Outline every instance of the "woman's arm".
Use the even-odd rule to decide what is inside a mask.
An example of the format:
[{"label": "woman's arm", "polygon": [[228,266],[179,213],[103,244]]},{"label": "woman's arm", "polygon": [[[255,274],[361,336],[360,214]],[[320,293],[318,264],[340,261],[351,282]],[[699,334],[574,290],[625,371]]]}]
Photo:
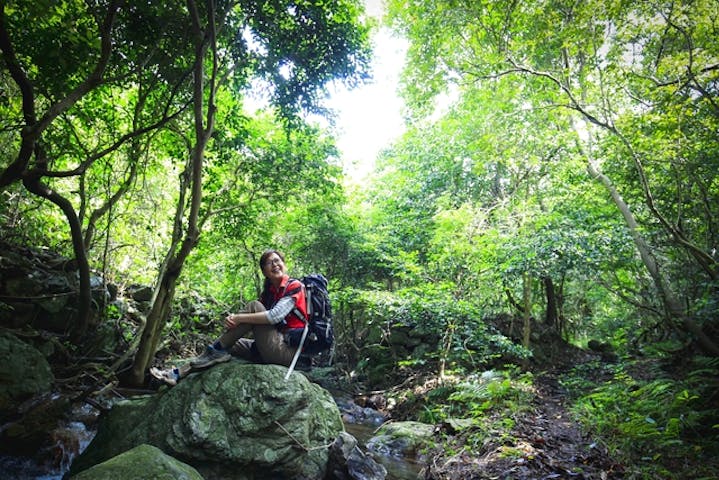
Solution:
[{"label": "woman's arm", "polygon": [[237,313],[228,315],[225,320],[225,327],[228,329],[234,328],[240,324],[244,324],[265,325],[270,324],[267,311],[260,311],[262,312],[248,313]]},{"label": "woman's arm", "polygon": [[287,315],[294,309],[295,302],[293,297],[282,297],[271,310],[252,313],[240,313],[228,315],[225,320],[225,326],[229,329],[233,328],[240,324],[269,325],[276,325],[282,322]]}]

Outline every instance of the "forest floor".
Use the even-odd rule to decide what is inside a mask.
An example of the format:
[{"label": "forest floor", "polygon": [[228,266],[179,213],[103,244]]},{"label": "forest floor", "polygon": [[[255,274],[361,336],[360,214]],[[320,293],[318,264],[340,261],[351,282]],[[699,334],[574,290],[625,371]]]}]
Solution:
[{"label": "forest floor", "polygon": [[[570,411],[571,399],[561,382],[576,365],[600,361],[599,353],[575,349],[564,350],[564,362],[555,362],[553,367],[535,366],[531,399],[522,405],[509,417],[512,426],[508,428],[507,411],[492,413],[484,424],[491,427],[480,435],[484,440],[479,446],[471,436],[476,430],[457,432],[445,424],[436,425],[438,436],[443,438],[442,445],[421,456],[425,465],[419,477],[425,480],[483,480],[498,479],[525,480],[558,479],[614,480],[625,478],[622,465],[613,460],[605,446],[584,433],[580,425],[573,419]],[[422,403],[398,407],[398,411],[388,412],[391,420],[415,420]],[[598,384],[608,379],[603,377],[603,368],[586,370],[593,377],[584,379]],[[415,392],[422,389],[414,384]]]},{"label": "forest floor", "polygon": [[[506,432],[497,436],[488,435],[481,445],[470,447],[466,435],[457,435],[451,439],[452,448],[443,447],[443,451],[435,452],[425,471],[425,479],[459,480],[502,479],[526,480],[549,479],[623,479],[623,467],[612,460],[606,449],[583,433],[581,428],[572,418],[568,410],[569,398],[559,382],[562,370],[539,373],[534,378],[535,395],[528,408],[512,416],[513,426]],[[506,422],[499,413],[496,422]]]}]

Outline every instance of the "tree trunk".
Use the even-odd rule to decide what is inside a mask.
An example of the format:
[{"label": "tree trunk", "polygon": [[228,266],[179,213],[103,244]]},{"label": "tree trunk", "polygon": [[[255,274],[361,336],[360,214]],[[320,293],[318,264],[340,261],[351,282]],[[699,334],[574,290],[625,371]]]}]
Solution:
[{"label": "tree trunk", "polygon": [[525,273],[523,276],[523,318],[524,322],[523,327],[523,345],[526,349],[530,347],[531,325],[531,277],[529,273]]},{"label": "tree trunk", "polygon": [[181,259],[179,254],[174,260],[172,268],[167,268],[163,270],[153,297],[151,309],[147,317],[138,348],[128,377],[124,379],[129,385],[139,386],[144,383],[145,372],[149,367],[154,357],[161,337],[162,329],[169,317],[177,283],[181,270],[187,255]]},{"label": "tree trunk", "polygon": [[[176,249],[176,239],[180,239],[184,222],[181,221],[185,203],[183,191],[180,195],[173,230],[173,241],[166,259],[165,266],[161,271],[153,297],[152,306],[143,330],[142,336],[127,382],[131,385],[138,386],[144,384],[144,372],[148,369],[155,354],[160,340],[162,329],[169,317],[177,282],[187,257],[199,241],[200,229],[200,208],[202,204],[202,178],[205,150],[213,132],[216,112],[215,97],[217,85],[217,57],[214,18],[216,12],[211,9],[207,11],[208,26],[206,31],[202,29],[200,22],[200,14],[194,1],[190,0],[188,6],[195,42],[195,63],[193,67],[193,116],[195,143],[192,149],[189,165],[190,190],[189,209],[186,222],[187,228],[179,250]],[[205,68],[207,52],[212,47],[213,67],[208,84],[208,91],[205,90]],[[205,112],[205,97],[207,93],[207,99]]]},{"label": "tree trunk", "polygon": [[39,178],[25,178],[24,183],[25,188],[32,193],[46,199],[60,208],[65,216],[70,227],[71,239],[77,265],[79,281],[78,301],[77,305],[78,311],[75,325],[72,329],[72,335],[75,339],[79,339],[86,333],[90,319],[92,295],[91,297],[90,270],[80,222],[70,201],[60,195],[40,182]]},{"label": "tree trunk", "polygon": [[550,276],[543,276],[542,281],[544,286],[547,305],[545,315],[545,324],[554,327],[556,330],[559,324],[558,319],[558,305],[556,292],[554,284]]},{"label": "tree trunk", "polygon": [[589,160],[587,166],[589,173],[605,187],[623,216],[642,260],[657,289],[665,309],[669,321],[673,319],[679,320],[684,327],[695,336],[703,349],[708,353],[714,356],[719,356],[719,347],[685,311],[661,273],[658,265],[649,246],[640,232],[639,226],[629,207],[625,202],[609,178],[605,175]]}]

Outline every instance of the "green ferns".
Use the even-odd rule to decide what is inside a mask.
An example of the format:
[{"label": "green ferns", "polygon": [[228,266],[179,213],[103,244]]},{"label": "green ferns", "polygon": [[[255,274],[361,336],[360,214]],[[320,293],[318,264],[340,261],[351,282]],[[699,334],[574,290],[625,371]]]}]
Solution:
[{"label": "green ferns", "polygon": [[[625,365],[616,368],[613,379],[600,385],[579,397],[572,410],[582,423],[605,442],[617,458],[621,459],[641,476],[661,475],[665,478],[682,478],[679,472],[686,457],[693,458],[716,451],[719,446],[719,410],[716,397],[719,385],[719,359],[700,358],[692,370],[678,378],[662,377],[646,380],[636,378],[629,373],[631,366]],[[711,472],[700,473],[701,465],[689,466],[699,478]],[[578,385],[577,379],[569,379],[564,386]]]},{"label": "green ferns", "polygon": [[[532,373],[519,374],[514,367],[502,371],[492,370],[468,376],[454,384],[445,383],[428,392],[418,415],[420,422],[445,425],[448,432],[459,434],[465,447],[473,450],[482,448],[489,438],[502,443],[511,439],[517,414],[530,408],[530,401],[534,397]],[[451,451],[454,442],[447,437],[443,447],[445,453]]]},{"label": "green ferns", "polygon": [[515,413],[526,405],[531,397],[532,377],[531,373],[527,373],[514,377],[511,371],[500,371],[490,370],[478,375],[471,375],[456,384],[440,386],[427,394],[427,402],[421,420],[436,423],[453,418],[459,418],[472,419],[478,422],[488,416],[489,412],[500,412]]}]

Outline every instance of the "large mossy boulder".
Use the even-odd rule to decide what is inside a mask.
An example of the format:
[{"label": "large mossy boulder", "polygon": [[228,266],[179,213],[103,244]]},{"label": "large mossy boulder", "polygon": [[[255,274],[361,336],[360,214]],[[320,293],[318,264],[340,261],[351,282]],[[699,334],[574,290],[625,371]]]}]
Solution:
[{"label": "large mossy boulder", "polygon": [[0,364],[0,413],[12,412],[17,405],[33,396],[49,392],[54,381],[54,377],[46,359],[38,350],[9,333],[0,332],[0,356],[3,360]]},{"label": "large mossy boulder", "polygon": [[38,350],[11,334],[5,332],[0,334],[0,399],[0,452],[21,455],[31,455],[45,444],[62,410],[68,405],[63,397],[52,395],[54,376],[46,359]]},{"label": "large mossy boulder", "polygon": [[295,372],[285,381],[286,368],[274,365],[255,365],[232,361],[189,376],[174,387],[152,396],[118,403],[101,420],[97,435],[85,451],[72,465],[71,474],[77,473],[143,443],[154,445],[173,457],[192,465],[206,478],[247,480],[258,479],[323,479],[327,465],[329,446],[343,429],[339,411],[329,392],[310,382],[301,373]]},{"label": "large mossy boulder", "polygon": [[165,454],[154,446],[143,444],[86,470],[71,478],[71,480],[197,480],[204,480],[196,469]]}]

